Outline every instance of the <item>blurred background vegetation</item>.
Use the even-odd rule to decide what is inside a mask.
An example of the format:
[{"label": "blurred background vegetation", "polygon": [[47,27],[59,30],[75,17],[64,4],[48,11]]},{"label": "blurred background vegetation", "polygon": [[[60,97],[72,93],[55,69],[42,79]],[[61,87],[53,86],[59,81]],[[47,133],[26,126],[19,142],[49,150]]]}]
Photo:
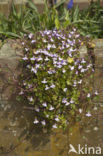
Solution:
[{"label": "blurred background vegetation", "polygon": [[2,14],[0,14],[0,38],[3,40],[5,38],[11,37],[16,38],[22,38],[25,33],[30,33],[30,32],[34,33],[40,30],[50,29],[62,29],[67,28],[70,26],[75,26],[81,34],[85,36],[86,35],[90,36],[94,38],[103,38],[103,6],[101,6],[100,0],[96,0],[95,2],[92,0],[90,2],[88,8],[86,8],[82,10],[81,11],[77,5],[76,7],[72,6],[71,8],[64,7],[64,4],[66,0],[62,0],[59,2],[54,1],[56,0],[51,1],[45,0],[44,5],[44,9],[42,13],[40,13],[35,5],[32,1],[33,0],[28,0],[26,5],[21,5],[19,9],[19,12],[18,10],[15,5],[14,6],[13,0],[11,0],[11,6],[9,12],[8,17],[6,17]]}]

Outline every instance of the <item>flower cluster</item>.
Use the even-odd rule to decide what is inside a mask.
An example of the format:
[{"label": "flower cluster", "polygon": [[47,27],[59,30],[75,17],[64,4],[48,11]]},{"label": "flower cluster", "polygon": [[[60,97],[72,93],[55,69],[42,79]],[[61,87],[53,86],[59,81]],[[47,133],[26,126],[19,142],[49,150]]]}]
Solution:
[{"label": "flower cluster", "polygon": [[24,98],[31,104],[34,106],[35,113],[34,114],[34,124],[40,124],[44,127],[49,126],[53,128],[65,128],[70,121],[72,117],[81,115],[83,112],[87,117],[91,116],[90,112],[87,111],[87,104],[95,93],[91,93],[89,89],[90,85],[85,79],[89,78],[89,77],[93,71],[91,60],[87,58],[89,57],[81,58],[80,55],[79,48],[82,42],[81,37],[77,32],[78,31],[74,28],[68,32],[69,31],[55,30],[49,30],[41,31],[35,34],[35,36],[32,34],[26,35],[22,44],[24,48],[24,57],[22,58],[24,65],[24,69],[25,71],[23,76],[23,80],[21,84],[21,90],[19,94]]}]

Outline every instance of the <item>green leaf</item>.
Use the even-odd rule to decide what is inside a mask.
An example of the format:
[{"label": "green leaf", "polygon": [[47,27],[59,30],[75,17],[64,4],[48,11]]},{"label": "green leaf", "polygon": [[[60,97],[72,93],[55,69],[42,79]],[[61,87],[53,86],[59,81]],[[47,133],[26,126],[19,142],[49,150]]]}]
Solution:
[{"label": "green leaf", "polygon": [[55,25],[58,30],[60,27],[60,23],[58,17],[56,17],[55,20]]}]

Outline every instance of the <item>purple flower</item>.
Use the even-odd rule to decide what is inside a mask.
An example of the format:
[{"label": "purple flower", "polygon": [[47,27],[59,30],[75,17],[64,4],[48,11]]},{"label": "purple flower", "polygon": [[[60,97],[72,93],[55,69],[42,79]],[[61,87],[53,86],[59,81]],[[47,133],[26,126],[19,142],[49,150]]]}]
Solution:
[{"label": "purple flower", "polygon": [[23,57],[25,58],[21,58],[24,60],[28,60],[27,56]]},{"label": "purple flower", "polygon": [[78,69],[80,69],[84,66],[80,65],[79,64]]},{"label": "purple flower", "polygon": [[67,103],[67,98],[63,98],[62,101],[62,103]]},{"label": "purple flower", "polygon": [[89,111],[86,115],[87,117],[91,117],[92,116]]},{"label": "purple flower", "polygon": [[34,57],[30,58],[31,61],[35,61],[37,59],[33,56]]},{"label": "purple flower", "polygon": [[36,41],[37,40],[32,40],[31,43],[35,43]]},{"label": "purple flower", "polygon": [[78,71],[76,71],[76,76],[78,73]]},{"label": "purple flower", "polygon": [[58,115],[55,119],[55,121],[59,121]]},{"label": "purple flower", "polygon": [[41,56],[40,55],[37,59],[37,61],[39,61],[43,60]]},{"label": "purple flower", "polygon": [[51,38],[50,41],[53,42],[55,41]]},{"label": "purple flower", "polygon": [[57,65],[57,68],[62,68],[62,65],[58,64],[60,65]]},{"label": "purple flower", "polygon": [[71,99],[70,102],[72,104],[75,102]]},{"label": "purple flower", "polygon": [[45,101],[42,105],[45,107],[47,107],[47,103]]},{"label": "purple flower", "polygon": [[49,87],[54,88],[55,88],[55,85],[53,84]]},{"label": "purple flower", "polygon": [[51,46],[52,47],[49,43],[47,46],[48,51],[49,49],[50,51]]},{"label": "purple flower", "polygon": [[36,75],[37,71],[36,69],[32,67],[31,70],[32,73],[33,71]]},{"label": "purple flower", "polygon": [[71,71],[74,70],[74,66],[70,66]]},{"label": "purple flower", "polygon": [[40,64],[36,64],[35,67],[37,70],[40,66]]}]

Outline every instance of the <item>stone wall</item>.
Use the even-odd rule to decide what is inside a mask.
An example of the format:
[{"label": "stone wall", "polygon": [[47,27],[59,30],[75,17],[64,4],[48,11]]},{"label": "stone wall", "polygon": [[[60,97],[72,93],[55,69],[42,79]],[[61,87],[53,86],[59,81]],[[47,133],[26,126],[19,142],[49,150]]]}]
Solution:
[{"label": "stone wall", "polygon": [[[76,145],[81,144],[85,141],[81,136],[83,136],[87,135],[87,143],[90,142],[90,145],[95,145],[96,142],[100,145],[95,147],[103,147],[99,144],[103,145],[103,132],[103,120],[102,118],[98,116],[94,116],[95,118],[95,122],[101,129],[101,131],[97,131],[97,132],[92,130],[90,134],[86,133],[86,134],[82,132],[83,130],[79,132],[78,125],[74,125],[72,129],[72,134],[68,129],[65,133],[61,131],[56,131],[56,132],[49,135],[45,132],[46,133],[41,133],[40,128],[38,129],[37,130],[33,123],[34,117],[34,112],[31,110],[25,108],[26,104],[24,103],[16,102],[15,95],[14,97],[16,81],[15,80],[19,75],[21,72],[22,67],[19,62],[23,54],[22,48],[20,42],[20,40],[10,40],[10,39],[5,41],[5,43],[0,42],[0,156],[7,156],[5,155],[12,156],[55,156],[70,156],[70,154],[67,154],[69,150],[69,145],[70,143],[76,146]],[[95,84],[97,86],[101,86],[103,91],[103,78],[103,40],[95,40],[96,47],[95,48],[96,61]],[[81,47],[80,51],[82,55],[86,55],[87,51],[85,47]],[[100,101],[102,97],[102,100],[103,101],[103,92],[101,92],[101,97],[100,95],[99,101]],[[102,108],[99,110],[103,110],[103,102],[102,103]],[[97,122],[98,120],[101,121],[101,124]],[[101,67],[99,71],[97,67]],[[87,129],[85,125],[84,130]],[[71,156],[73,156],[73,153],[71,153]],[[99,107],[99,102],[98,104],[97,106]],[[91,124],[88,121],[89,125]],[[102,112],[101,114],[103,114],[103,111]],[[90,117],[89,120],[90,122]]]},{"label": "stone wall", "polygon": [[[23,54],[22,49],[20,45],[20,40],[12,40],[8,39],[10,40],[5,41],[5,43],[0,43],[1,44],[0,53],[0,97],[8,100],[12,95],[12,91],[13,93],[15,89],[15,85],[16,81],[12,78],[17,78],[17,77],[20,73],[21,67],[19,66],[19,62]],[[94,51],[96,56],[96,64],[100,67],[102,67],[103,65],[103,40],[94,40],[94,42],[96,46]],[[81,56],[85,56],[85,55],[87,52],[87,50],[85,46],[80,48]]]},{"label": "stone wall", "polygon": [[19,66],[19,62],[22,55],[23,54],[22,51],[20,44],[20,41],[18,40],[14,41],[12,40],[8,40],[4,43],[1,43],[0,54],[0,99],[3,100],[9,100],[12,95],[15,91],[16,79],[20,73],[21,66],[20,68]]},{"label": "stone wall", "polygon": [[[13,1],[15,5],[16,3],[17,7],[19,5],[25,5],[27,1],[27,0],[0,0],[0,13],[2,13],[6,15],[7,16],[8,15],[11,3]],[[89,1],[91,0],[74,0],[74,6],[76,6],[78,4],[79,7],[83,9],[83,8],[88,7]],[[44,8],[44,0],[32,0],[38,8],[41,13],[42,11],[43,6]],[[66,0],[66,3],[70,2],[68,1],[70,0]],[[62,0],[57,0],[60,1]]]}]

